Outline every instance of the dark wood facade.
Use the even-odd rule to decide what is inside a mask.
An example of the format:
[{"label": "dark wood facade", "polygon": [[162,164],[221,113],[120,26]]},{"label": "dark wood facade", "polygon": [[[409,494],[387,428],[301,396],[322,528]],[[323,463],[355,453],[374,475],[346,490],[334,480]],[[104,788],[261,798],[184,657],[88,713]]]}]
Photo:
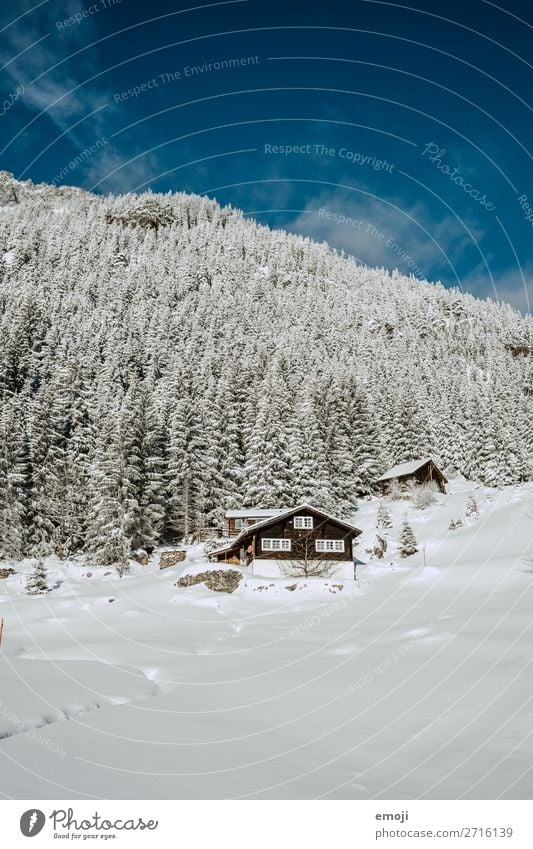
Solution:
[{"label": "dark wood facade", "polygon": [[[261,514],[262,507],[258,515],[254,515],[252,509],[249,514],[245,514],[241,516],[231,516],[227,515],[225,520],[226,524],[226,535],[230,537],[238,536],[245,528],[253,525],[269,517],[264,515],[264,510]],[[279,512],[272,509],[272,513]]]},{"label": "dark wood facade", "polygon": [[226,520],[226,530],[227,536],[231,537],[236,536],[241,532],[243,520],[233,517]]},{"label": "dark wood facade", "polygon": [[254,524],[259,520],[253,517],[240,518],[236,517],[231,517],[226,520],[227,524],[227,535],[231,537],[236,536],[240,534],[244,527]]},{"label": "dark wood facade", "polygon": [[[352,543],[361,531],[314,508],[306,506],[287,511],[280,515],[257,523],[257,528],[251,525],[243,529],[234,544],[213,553],[212,558],[218,562],[248,565],[255,559],[280,560],[292,560],[307,559],[331,561],[353,561]],[[342,550],[316,551],[316,540],[337,540],[336,548],[342,541]],[[290,550],[273,549],[269,540],[290,540]],[[300,517],[312,521],[312,528],[301,528],[296,526]]]}]

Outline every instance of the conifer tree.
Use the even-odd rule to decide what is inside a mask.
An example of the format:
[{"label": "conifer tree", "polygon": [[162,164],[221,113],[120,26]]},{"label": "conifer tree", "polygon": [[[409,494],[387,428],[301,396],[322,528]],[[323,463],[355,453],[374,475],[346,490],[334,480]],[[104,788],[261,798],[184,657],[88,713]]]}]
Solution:
[{"label": "conifer tree", "polygon": [[413,530],[407,520],[404,520],[398,541],[400,556],[405,558],[413,554],[418,550],[416,538]]},{"label": "conifer tree", "polygon": [[289,395],[279,362],[275,361],[270,368],[261,388],[254,425],[250,435],[245,466],[244,499],[247,504],[261,506],[290,506],[293,500],[289,478],[290,458],[289,446],[291,432],[294,428],[291,419],[292,410]]},{"label": "conifer tree", "polygon": [[376,524],[376,528],[385,530],[392,527],[392,523],[389,511],[383,502],[380,502],[377,514]]},{"label": "conifer tree", "polygon": [[45,565],[43,559],[37,559],[34,564],[31,572],[28,576],[26,583],[26,590],[29,595],[35,595],[44,594],[49,591],[47,580],[48,573]]},{"label": "conifer tree", "polygon": [[348,517],[353,513],[356,506],[360,475],[356,474],[354,463],[354,452],[353,448],[354,438],[351,419],[351,399],[345,383],[336,377],[333,381],[329,381],[319,387],[317,397],[317,409],[323,409],[323,415],[317,415],[318,424],[321,429],[329,480],[329,489],[330,503],[339,515]]},{"label": "conifer tree", "polygon": [[126,467],[123,455],[119,428],[111,410],[108,415],[101,423],[96,452],[89,485],[89,518],[86,548],[97,564],[117,564],[121,569],[125,568],[131,549],[131,518]]},{"label": "conifer tree", "polygon": [[227,365],[218,383],[213,381],[206,398],[204,414],[206,441],[206,497],[205,512],[207,525],[222,525],[225,510],[241,506],[242,500],[244,453],[243,440],[236,401],[232,386],[232,376]]},{"label": "conifer tree", "polygon": [[474,495],[470,494],[467,501],[465,513],[467,517],[479,518],[479,509]]},{"label": "conifer tree", "polygon": [[202,424],[197,406],[192,396],[192,384],[184,381],[179,390],[180,395],[175,398],[170,416],[169,429],[168,485],[170,493],[171,521],[175,536],[187,539],[203,521],[206,503],[205,497],[206,449]]},{"label": "conifer tree", "polygon": [[162,456],[161,434],[150,393],[146,383],[140,384],[135,380],[130,387],[123,401],[120,422],[122,453],[124,458],[125,478],[124,484],[127,489],[127,505],[129,521],[127,532],[132,548],[146,547],[153,548],[160,537],[164,514],[164,470]]},{"label": "conifer tree", "polygon": [[372,410],[368,396],[359,387],[353,378],[345,382],[345,390],[350,394],[351,404],[353,466],[356,491],[368,494],[371,490],[373,484],[379,473],[381,449],[376,418]]},{"label": "conifer tree", "polygon": [[289,442],[289,474],[290,488],[294,504],[307,503],[329,510],[334,508],[326,462],[325,447],[318,423],[318,419],[312,397],[306,394],[296,409]]},{"label": "conifer tree", "polygon": [[25,519],[24,510],[26,501],[25,488],[27,481],[24,457],[24,443],[22,423],[15,409],[6,404],[0,412],[0,558],[17,559],[24,555]]}]

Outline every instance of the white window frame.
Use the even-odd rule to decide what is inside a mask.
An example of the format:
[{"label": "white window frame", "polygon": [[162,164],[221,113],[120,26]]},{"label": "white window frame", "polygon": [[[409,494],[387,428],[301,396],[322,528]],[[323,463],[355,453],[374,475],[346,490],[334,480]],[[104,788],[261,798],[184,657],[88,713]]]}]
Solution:
[{"label": "white window frame", "polygon": [[245,520],[242,518],[238,517],[234,519],[234,526],[236,530],[241,530],[244,526],[245,528]]},{"label": "white window frame", "polygon": [[299,529],[312,530],[314,526],[313,523],[313,516],[294,516],[294,529]]},{"label": "white window frame", "polygon": [[291,551],[291,540],[283,538],[261,538],[261,551]]},{"label": "white window frame", "polygon": [[316,552],[325,553],[345,553],[345,539],[315,539],[315,548]]}]

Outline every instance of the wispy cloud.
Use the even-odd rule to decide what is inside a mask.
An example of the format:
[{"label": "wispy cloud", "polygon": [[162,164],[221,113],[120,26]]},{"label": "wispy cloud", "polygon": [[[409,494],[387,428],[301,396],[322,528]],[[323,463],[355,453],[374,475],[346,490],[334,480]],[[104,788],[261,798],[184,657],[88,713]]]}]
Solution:
[{"label": "wispy cloud", "polygon": [[131,158],[111,148],[104,148],[91,161],[85,175],[87,186],[101,192],[124,193],[131,191],[146,191],[151,181],[157,179],[158,173],[158,164],[155,156],[149,152],[138,158]]},{"label": "wispy cloud", "polygon": [[[89,74],[88,56],[84,59],[76,58],[75,72],[64,65],[57,69],[52,68],[59,61],[66,58],[80,46],[91,42],[96,36],[95,26],[90,20],[84,21],[83,27],[74,27],[64,35],[56,29],[58,8],[45,6],[37,10],[35,14],[25,17],[23,21],[7,29],[3,36],[3,46],[0,52],[0,62],[5,68],[4,72],[14,85],[23,84],[25,88],[24,104],[37,113],[44,113],[63,130],[73,118],[78,118],[86,111],[92,111],[105,100],[105,94],[83,84],[84,77]],[[67,17],[76,9],[73,1],[62,5],[61,18]]]},{"label": "wispy cloud", "polygon": [[478,267],[474,271],[463,278],[463,284],[465,289],[481,297],[486,296],[487,292],[492,299],[508,303],[525,314],[531,314],[533,309],[533,264],[522,267],[511,267],[502,272],[492,274],[492,282],[484,270]]},{"label": "wispy cloud", "polygon": [[[5,65],[4,86],[22,86],[24,92],[19,102],[28,110],[24,124],[11,138],[4,138],[5,151],[11,146],[24,144],[28,152],[28,158],[19,176],[31,176],[39,159],[52,147],[67,143],[65,159],[81,154],[105,135],[109,122],[109,105],[107,92],[85,82],[93,75],[95,56],[89,50],[56,68],[57,63],[69,57],[80,48],[96,40],[98,36],[97,24],[90,18],[84,18],[82,24],[72,26],[63,31],[58,29],[57,24],[80,10],[80,3],[69,0],[60,7],[44,5],[15,25],[8,27],[3,36],[3,45],[0,51],[0,63]],[[39,131],[42,121],[51,122],[56,129],[55,133]],[[38,138],[46,138],[46,145],[39,147]]]},{"label": "wispy cloud", "polygon": [[453,216],[439,217],[420,201],[408,204],[397,199],[372,197],[365,193],[350,193],[339,189],[325,193],[308,204],[304,212],[287,223],[290,229],[344,250],[366,264],[397,268],[404,272],[430,278],[443,273],[449,279],[459,283],[456,263],[465,248],[481,238],[482,232],[470,222],[467,226],[471,234]]}]

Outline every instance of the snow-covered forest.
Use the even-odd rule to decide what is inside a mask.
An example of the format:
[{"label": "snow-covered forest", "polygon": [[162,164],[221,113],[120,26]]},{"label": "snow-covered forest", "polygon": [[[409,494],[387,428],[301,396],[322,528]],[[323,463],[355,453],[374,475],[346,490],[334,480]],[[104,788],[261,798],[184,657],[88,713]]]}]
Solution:
[{"label": "snow-covered forest", "polygon": [[531,479],[533,391],[532,321],[510,308],[380,269],[370,269],[309,240],[266,228],[211,200],[183,194],[98,197],[78,189],[19,183],[5,172],[0,175],[0,393],[0,557],[9,558],[54,553],[63,558],[82,550],[101,563],[123,561],[132,549],[178,539],[198,525],[218,524],[226,508],[250,504],[283,506],[307,500],[346,516],[377,475],[393,464],[431,454],[442,469],[494,487]]}]

